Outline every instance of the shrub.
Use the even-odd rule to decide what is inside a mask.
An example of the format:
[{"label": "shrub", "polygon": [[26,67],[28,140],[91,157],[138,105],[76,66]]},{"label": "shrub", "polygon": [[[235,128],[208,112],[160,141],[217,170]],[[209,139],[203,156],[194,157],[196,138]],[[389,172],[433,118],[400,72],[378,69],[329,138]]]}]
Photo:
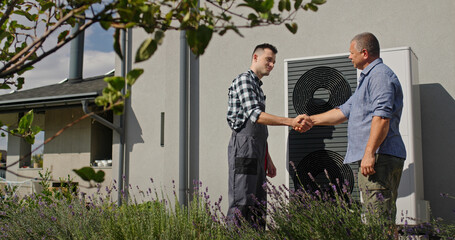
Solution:
[{"label": "shrub", "polygon": [[[114,202],[111,194],[117,191],[116,186],[108,187],[102,191],[99,187],[96,194],[88,196],[78,191],[74,192],[46,191],[19,199],[10,192],[7,198],[0,201],[0,239],[203,239],[393,239],[391,228],[384,219],[379,218],[373,213],[363,213],[361,205],[354,201],[343,186],[330,185],[332,191],[323,191],[310,192],[303,190],[294,191],[282,186],[277,187],[270,184],[264,185],[269,194],[268,206],[264,202],[262,206],[267,212],[267,230],[261,230],[241,218],[236,221],[226,219],[221,209],[222,197],[212,204],[207,187],[203,192],[201,183],[197,181],[191,203],[187,207],[179,204],[174,193],[172,200],[162,192],[150,188],[146,191],[139,191],[143,200],[137,200],[135,196],[126,194],[121,206]],[[416,234],[425,235],[429,238],[436,237],[446,239],[453,239],[454,225],[443,224],[440,220],[418,226],[403,226],[401,231],[404,236],[411,237]],[[45,173],[42,184],[48,187]],[[128,191],[132,190],[130,185]]]}]

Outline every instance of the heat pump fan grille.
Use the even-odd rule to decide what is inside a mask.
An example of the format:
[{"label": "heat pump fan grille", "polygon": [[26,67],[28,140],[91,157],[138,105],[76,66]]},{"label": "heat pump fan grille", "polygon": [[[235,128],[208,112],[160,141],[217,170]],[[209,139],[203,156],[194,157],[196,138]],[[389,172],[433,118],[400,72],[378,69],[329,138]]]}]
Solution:
[{"label": "heat pump fan grille", "polygon": [[[297,166],[296,173],[294,177],[294,181],[296,189],[300,188],[303,184],[303,188],[309,191],[324,190],[331,189],[329,185],[330,182],[336,185],[342,186],[343,185],[347,185],[349,193],[352,193],[354,185],[354,177],[353,172],[350,166],[346,164],[343,164],[343,157],[339,154],[335,152],[327,150],[318,150],[310,153],[301,160]],[[326,170],[329,177],[329,180],[326,175],[325,170]],[[313,181],[309,175],[310,174],[314,179]]]},{"label": "heat pump fan grille", "polygon": [[311,115],[321,113],[332,109],[337,106],[341,105],[348,100],[351,95],[351,88],[348,82],[339,71],[330,67],[322,66],[320,67],[316,67],[309,70],[302,75],[297,82],[293,91],[293,103],[295,110],[298,114],[307,114]]}]

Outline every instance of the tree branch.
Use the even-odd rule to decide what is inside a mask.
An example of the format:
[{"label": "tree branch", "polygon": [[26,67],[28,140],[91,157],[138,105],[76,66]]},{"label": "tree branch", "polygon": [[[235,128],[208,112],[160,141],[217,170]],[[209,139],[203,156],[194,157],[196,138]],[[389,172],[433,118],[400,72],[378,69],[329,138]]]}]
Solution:
[{"label": "tree branch", "polygon": [[41,44],[46,40],[48,36],[54,32],[70,18],[74,16],[77,13],[84,10],[86,6],[71,10],[68,14],[61,18],[51,29],[46,32],[32,43],[15,55],[8,63],[3,66],[0,74],[0,78],[10,75],[18,71],[17,69],[21,69],[21,65],[27,60],[26,56],[31,56],[27,53],[36,45]]},{"label": "tree branch", "polygon": [[8,5],[7,9],[0,20],[0,26],[4,26],[2,25],[7,21],[5,20],[9,19],[11,13],[16,6],[19,1],[20,0],[12,0]]}]

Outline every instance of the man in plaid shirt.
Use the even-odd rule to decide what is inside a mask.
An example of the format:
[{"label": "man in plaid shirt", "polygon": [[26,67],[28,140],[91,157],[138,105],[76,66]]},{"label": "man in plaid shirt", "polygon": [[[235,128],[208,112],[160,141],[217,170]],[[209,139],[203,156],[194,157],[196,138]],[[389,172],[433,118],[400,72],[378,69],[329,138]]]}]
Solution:
[{"label": "man in plaid shirt", "polygon": [[301,115],[295,118],[279,117],[265,112],[265,103],[266,97],[261,89],[262,77],[268,76],[274,67],[277,50],[274,46],[265,43],[256,46],[253,52],[251,68],[234,79],[229,89],[229,96],[227,118],[228,124],[232,130],[232,134],[228,147],[229,177],[229,204],[228,217],[233,220],[241,216],[253,224],[258,224],[261,228],[265,228],[265,218],[266,194],[263,185],[266,181],[266,175],[272,178],[276,176],[276,169],[267,150],[267,140],[268,134],[267,125],[278,125],[289,126],[301,132],[307,131],[312,125],[306,121],[306,115]]}]

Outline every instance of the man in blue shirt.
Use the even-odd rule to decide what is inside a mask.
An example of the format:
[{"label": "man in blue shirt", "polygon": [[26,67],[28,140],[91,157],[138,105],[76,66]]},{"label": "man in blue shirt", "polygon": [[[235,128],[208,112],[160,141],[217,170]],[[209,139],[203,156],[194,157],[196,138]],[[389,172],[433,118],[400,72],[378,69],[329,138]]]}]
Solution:
[{"label": "man in blue shirt", "polygon": [[360,171],[358,175],[359,186],[363,203],[366,208],[388,218],[391,222],[395,223],[397,192],[406,155],[406,150],[399,131],[399,126],[403,105],[403,95],[401,86],[397,77],[391,69],[385,65],[380,57],[380,51],[379,42],[372,33],[361,33],[354,37],[350,45],[350,58],[355,68],[362,70],[355,93],[343,105],[321,114],[309,116],[314,125],[337,125],[348,120],[348,147],[344,162],[351,163],[360,161]]}]

